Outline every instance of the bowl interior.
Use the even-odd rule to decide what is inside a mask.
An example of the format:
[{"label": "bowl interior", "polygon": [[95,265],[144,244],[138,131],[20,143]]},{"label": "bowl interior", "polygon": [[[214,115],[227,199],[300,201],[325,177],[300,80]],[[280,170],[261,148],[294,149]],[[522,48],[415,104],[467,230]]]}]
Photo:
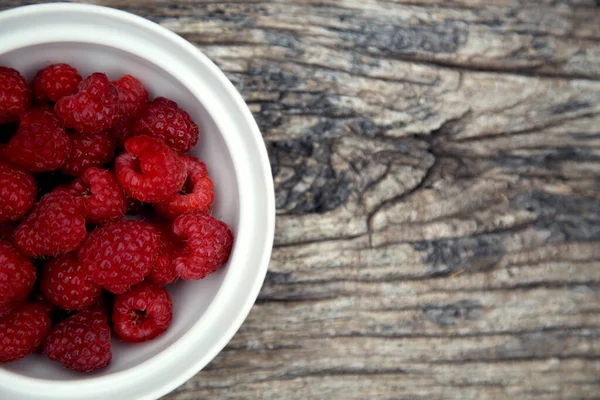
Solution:
[{"label": "bowl interior", "polygon": [[[172,99],[188,112],[200,128],[200,140],[191,153],[206,163],[215,185],[215,204],[213,208],[213,215],[229,224],[235,236],[239,226],[239,202],[238,183],[230,151],[214,119],[197,97],[178,80],[166,71],[143,58],[122,50],[94,43],[60,42],[18,48],[0,55],[0,65],[12,67],[20,71],[30,82],[38,70],[53,63],[66,62],[76,67],[84,77],[94,72],[105,72],[112,80],[126,74],[132,74],[142,81],[153,97],[162,96]],[[91,374],[91,376],[101,376],[125,370],[144,362],[173,344],[193,326],[203,315],[219,290],[228,271],[228,265],[201,281],[180,281],[168,288],[173,300],[173,321],[166,333],[154,341],[133,345],[124,343],[113,337],[113,359],[109,367]],[[90,374],[82,374],[70,371],[40,355],[34,354],[20,361],[1,366],[15,373],[35,378],[53,380],[77,380],[90,378]]]}]

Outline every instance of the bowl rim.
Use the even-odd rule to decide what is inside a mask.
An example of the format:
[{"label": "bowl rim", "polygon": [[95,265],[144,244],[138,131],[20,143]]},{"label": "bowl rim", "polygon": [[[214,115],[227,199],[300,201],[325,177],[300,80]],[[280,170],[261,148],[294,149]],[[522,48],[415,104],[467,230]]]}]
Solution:
[{"label": "bowl rim", "polygon": [[[144,30],[149,30],[173,43],[191,56],[211,73],[211,78],[215,79],[224,90],[224,95],[229,97],[242,117],[242,123],[249,134],[253,145],[259,154],[258,162],[260,167],[259,177],[267,192],[264,205],[266,220],[259,221],[264,228],[263,235],[257,235],[262,241],[262,247],[254,246],[260,260],[254,269],[256,273],[252,282],[245,281],[247,295],[241,307],[234,311],[226,332],[215,341],[204,355],[197,358],[195,362],[190,362],[177,377],[157,385],[137,398],[142,399],[156,398],[169,392],[185,382],[212,360],[228,343],[243,323],[255,302],[264,281],[267,272],[273,244],[275,227],[275,201],[273,181],[267,151],[260,131],[251,113],[242,97],[220,69],[191,43],[167,29],[142,17],[124,11],[97,5],[67,3],[48,3],[23,6],[0,12],[0,24],[7,19],[47,12],[69,12],[90,13],[106,18],[133,25]],[[227,275],[215,296],[201,318],[173,344],[139,364],[121,371],[102,376],[94,376],[81,379],[56,381],[26,376],[0,368],[0,388],[24,385],[36,387],[36,393],[46,390],[55,391],[63,390],[73,384],[80,386],[85,382],[93,382],[95,386],[117,379],[122,380],[126,376],[132,376],[136,370],[156,362],[158,358],[164,359],[169,351],[181,346],[185,337],[188,343],[195,329],[208,313],[215,313],[218,306],[225,301],[223,289],[229,275]],[[238,176],[238,167],[233,159],[234,167]],[[242,193],[238,179],[238,191]],[[215,123],[220,124],[215,117]]]}]

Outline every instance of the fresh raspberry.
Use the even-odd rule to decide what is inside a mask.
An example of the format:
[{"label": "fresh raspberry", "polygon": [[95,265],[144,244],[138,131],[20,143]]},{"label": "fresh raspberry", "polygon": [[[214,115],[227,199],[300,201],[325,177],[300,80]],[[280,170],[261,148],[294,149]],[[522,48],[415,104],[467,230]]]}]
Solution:
[{"label": "fresh raspberry", "polygon": [[13,361],[21,359],[35,351],[45,339],[51,327],[51,321],[45,309],[40,305],[33,303],[24,304],[2,319],[0,319],[0,363]]},{"label": "fresh raspberry", "polygon": [[44,267],[40,283],[40,287],[43,294],[53,303],[66,310],[79,310],[96,302],[102,293],[102,288],[87,278],[87,273],[73,252],[50,261]]},{"label": "fresh raspberry", "polygon": [[81,176],[88,167],[99,167],[109,162],[113,159],[114,153],[116,146],[116,140],[106,132],[88,133],[76,133],[70,136],[71,144],[71,149],[69,157],[61,168],[61,172],[73,176]]},{"label": "fresh raspberry", "polygon": [[80,83],[76,94],[62,98],[55,104],[55,112],[67,128],[72,128],[79,132],[83,132],[94,133],[103,131],[112,127],[117,121],[119,117],[119,110],[118,91],[110,82],[105,74],[99,73],[94,73]]},{"label": "fresh raspberry", "polygon": [[114,302],[114,295],[106,291],[102,291],[102,295],[92,305],[86,306],[79,310],[65,310],[56,306],[52,303],[47,301],[55,307],[56,312],[51,317],[54,325],[59,322],[63,321],[73,315],[79,312],[86,310],[101,311],[107,318],[110,326],[110,315],[112,312],[112,306]]},{"label": "fresh raspberry", "polygon": [[71,187],[77,191],[82,197],[83,211],[85,217],[88,223],[97,224],[104,224],[110,222],[114,222],[120,219],[125,215],[126,209],[126,201],[125,196],[115,177],[110,171],[97,168],[88,168],[82,176],[74,181]]},{"label": "fresh raspberry", "polygon": [[16,167],[4,162],[0,161],[0,224],[3,224],[20,220],[34,204],[36,199],[36,186],[32,175],[23,169]]},{"label": "fresh raspberry", "polygon": [[124,117],[119,119],[115,125],[110,129],[106,132],[118,143],[118,145],[122,147],[127,139],[133,136],[132,124],[134,122],[132,117]]},{"label": "fresh raspberry", "polygon": [[60,122],[49,107],[38,107],[21,114],[21,121],[16,135],[12,137],[4,152],[6,158],[13,163],[31,172],[40,172],[58,169],[63,165],[69,156],[71,148],[70,140]]},{"label": "fresh raspberry", "polygon": [[115,164],[115,171],[118,180],[127,195],[143,202],[159,202],[164,201],[178,193],[185,183],[187,172],[186,165],[182,158],[165,144],[162,140],[145,136],[136,136],[126,140],[125,147],[126,151],[117,157]]},{"label": "fresh raspberry", "polygon": [[14,240],[16,245],[26,255],[30,257],[47,256],[55,256],[76,250],[86,238],[87,234],[84,217],[81,210],[81,203],[68,192],[60,189],[44,196],[17,228],[14,233]]},{"label": "fresh raspberry", "polygon": [[79,212],[83,214],[83,200],[82,193],[73,187],[73,185],[61,185],[53,188],[50,193],[57,198],[63,196],[70,196],[71,200],[75,202],[75,205],[79,211]]},{"label": "fresh raspberry", "polygon": [[172,302],[168,292],[164,289],[145,282],[135,286],[127,293],[116,296],[112,315],[113,327],[116,333],[122,341],[136,343],[154,339],[166,331],[172,319]]},{"label": "fresh raspberry", "polygon": [[140,282],[149,274],[157,259],[160,242],[160,234],[151,224],[142,221],[128,220],[96,229],[79,250],[79,258],[86,269],[89,277],[110,292],[117,294],[125,293],[131,286]]},{"label": "fresh raspberry", "polygon": [[197,143],[199,132],[198,127],[186,112],[178,107],[177,103],[162,97],[161,96],[142,108],[133,126],[134,135],[146,135],[164,140],[166,144],[181,154],[186,153]]},{"label": "fresh raspberry", "polygon": [[83,372],[87,372],[107,366],[112,359],[110,338],[111,334],[106,315],[97,308],[83,310],[56,325],[47,337],[44,347],[44,352],[51,360],[60,362],[67,368]]},{"label": "fresh raspberry", "polygon": [[140,110],[148,101],[148,93],[142,83],[130,75],[127,75],[113,82],[119,93],[119,97],[121,117],[113,127],[108,132],[116,141],[122,147],[126,140],[133,135],[133,125],[136,115]]},{"label": "fresh raspberry", "polygon": [[141,82],[131,75],[126,75],[111,83],[118,89],[121,117],[130,117],[135,115],[142,107],[142,106],[148,102],[148,92]]},{"label": "fresh raspberry", "polygon": [[35,282],[36,276],[36,271],[29,259],[28,259],[9,242],[5,240],[0,240],[0,317],[9,313],[13,308],[26,300],[30,293]]},{"label": "fresh raspberry", "polygon": [[164,286],[175,282],[178,278],[174,263],[172,262],[176,256],[178,251],[181,246],[177,243],[171,231],[170,224],[166,223],[162,224],[154,224],[154,225],[160,233],[160,244],[158,256],[155,264],[146,280],[158,286]]},{"label": "fresh raspberry", "polygon": [[176,282],[178,277],[173,260],[175,256],[174,250],[172,248],[162,247],[159,253],[155,264],[147,278],[147,281],[158,286],[164,286]]},{"label": "fresh raspberry", "polygon": [[208,171],[205,164],[193,156],[183,156],[187,166],[188,176],[181,194],[176,195],[164,202],[153,205],[159,214],[168,219],[174,219],[183,213],[208,212],[214,201],[213,183],[211,179],[208,175]]},{"label": "fresh raspberry", "polygon": [[48,101],[56,102],[64,97],[77,93],[78,86],[82,78],[75,68],[67,64],[54,64],[43,69],[38,72],[33,81],[33,91],[35,100],[39,103],[44,103]]},{"label": "fresh raspberry", "polygon": [[0,66],[0,124],[19,120],[19,115],[29,108],[32,102],[32,94],[24,77],[19,72],[14,69]]},{"label": "fresh raspberry", "polygon": [[179,277],[186,280],[201,279],[219,269],[228,258],[232,248],[233,238],[232,232],[225,223],[207,214],[183,214],[172,223],[172,230],[177,239],[185,243],[183,249],[179,251],[179,256],[173,261]]}]

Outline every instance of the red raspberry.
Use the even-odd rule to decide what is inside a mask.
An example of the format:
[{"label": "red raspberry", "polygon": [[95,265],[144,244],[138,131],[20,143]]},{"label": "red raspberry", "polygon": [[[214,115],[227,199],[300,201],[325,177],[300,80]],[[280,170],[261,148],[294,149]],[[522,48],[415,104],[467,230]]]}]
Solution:
[{"label": "red raspberry", "polygon": [[83,372],[87,372],[107,366],[112,359],[110,338],[111,334],[106,315],[98,307],[81,311],[56,325],[49,334],[44,346],[44,352],[51,360],[60,362],[67,368]]},{"label": "red raspberry", "polygon": [[127,293],[116,296],[112,314],[113,328],[122,341],[136,343],[151,340],[159,336],[167,330],[172,318],[172,302],[168,292],[164,289],[145,282],[135,286]]},{"label": "red raspberry", "polygon": [[55,192],[45,195],[16,229],[14,233],[14,240],[16,245],[26,255],[30,257],[47,256],[55,256],[76,250],[87,237],[85,219],[81,211],[81,202],[65,191],[59,189]]},{"label": "red raspberry", "polygon": [[110,171],[97,168],[88,168],[82,176],[73,182],[74,183],[70,186],[82,196],[83,212],[87,222],[94,224],[103,224],[119,220],[125,215],[126,209],[126,201],[125,196],[115,177]]},{"label": "red raspberry", "polygon": [[133,136],[132,126],[133,122],[133,118],[122,118],[111,128],[106,132],[121,146],[123,146],[126,140],[132,136]]},{"label": "red raspberry", "polygon": [[228,258],[232,248],[233,238],[232,233],[226,224],[207,214],[183,214],[172,223],[172,231],[178,240],[186,243],[174,261],[175,267],[179,277],[186,280],[201,279],[219,269]]},{"label": "red raspberry", "polygon": [[0,240],[0,317],[6,315],[15,307],[26,300],[30,293],[35,282],[36,276],[36,272],[30,260],[23,255],[6,240]]},{"label": "red raspberry", "polygon": [[4,162],[0,161],[0,224],[18,221],[26,214],[35,202],[37,189],[32,175],[24,170]]},{"label": "red raspberry", "polygon": [[113,83],[119,92],[119,96],[121,117],[115,125],[109,130],[109,134],[117,141],[120,146],[123,146],[126,140],[133,135],[133,125],[135,116],[148,101],[148,93],[142,83],[130,75],[126,75]]},{"label": "red raspberry", "polygon": [[174,250],[167,247],[165,247],[160,250],[155,264],[147,278],[147,281],[158,286],[164,286],[176,282],[178,277],[173,260],[175,256]]},{"label": "red raspberry", "polygon": [[113,159],[114,153],[116,146],[116,140],[106,132],[88,133],[76,133],[70,136],[71,144],[71,149],[69,157],[61,168],[61,172],[73,176],[81,176],[88,167],[99,167],[109,162]]},{"label": "red raspberry", "polygon": [[157,259],[160,242],[160,234],[151,224],[141,221],[130,220],[118,222],[108,226],[96,229],[79,250],[79,258],[86,269],[89,277],[110,292],[117,294],[125,293],[131,286],[140,282],[149,274]]},{"label": "red raspberry", "polygon": [[31,106],[32,100],[32,94],[24,77],[19,72],[14,69],[0,66],[0,124],[19,120],[19,115]]},{"label": "red raspberry", "polygon": [[44,267],[40,283],[40,288],[43,294],[53,303],[66,310],[79,310],[96,302],[102,293],[102,287],[87,279],[87,273],[73,252],[50,261]]},{"label": "red raspberry", "polygon": [[78,208],[79,212],[83,213],[83,200],[82,193],[77,190],[70,185],[61,185],[54,187],[51,191],[52,196],[53,194],[56,198],[61,197],[58,195],[62,195],[69,196],[73,200]]},{"label": "red raspberry", "polygon": [[127,118],[135,115],[142,107],[142,106],[148,102],[148,92],[141,82],[131,75],[126,75],[111,83],[118,89],[121,116]]},{"label": "red raspberry", "polygon": [[185,183],[187,172],[186,164],[181,157],[166,145],[162,140],[145,136],[136,136],[127,140],[125,144],[126,151],[117,157],[115,163],[115,172],[118,180],[127,195],[143,202],[159,202],[164,201],[178,193]]},{"label": "red raspberry", "polygon": [[26,303],[21,306],[2,319],[0,319],[0,363],[13,361],[21,359],[35,351],[45,339],[51,327],[51,321],[46,310],[43,306],[33,303]]},{"label": "red raspberry", "polygon": [[187,166],[188,176],[182,194],[178,194],[169,199],[165,202],[153,205],[159,214],[168,219],[174,219],[178,216],[184,213],[203,212],[208,212],[214,201],[213,183],[208,174],[207,168],[205,164],[193,156],[183,156]]},{"label": "red raspberry", "polygon": [[94,73],[80,83],[78,87],[78,93],[63,98],[58,101],[55,106],[55,112],[67,128],[72,128],[79,132],[97,133],[110,128],[118,121],[119,113],[118,91],[110,82],[105,74],[99,73]]},{"label": "red raspberry", "polygon": [[70,140],[60,122],[48,106],[31,109],[21,115],[21,121],[16,135],[12,137],[4,152],[6,158],[13,163],[32,172],[40,172],[58,169],[63,165],[69,156],[71,148]]},{"label": "red raspberry", "polygon": [[146,280],[158,286],[162,286],[173,283],[177,280],[178,276],[173,261],[178,251],[181,246],[176,241],[170,229],[170,224],[156,224],[154,225],[160,233],[160,247],[157,260]]},{"label": "red raspberry", "polygon": [[199,134],[198,127],[186,112],[178,107],[177,103],[162,97],[160,97],[142,108],[133,126],[134,135],[146,135],[162,139],[168,145],[176,151],[183,154],[189,151],[197,143]]},{"label": "red raspberry", "polygon": [[43,103],[49,101],[56,102],[64,97],[77,93],[78,84],[81,82],[82,78],[76,69],[67,64],[54,64],[43,69],[38,72],[33,81],[33,90],[35,100],[39,103]]}]

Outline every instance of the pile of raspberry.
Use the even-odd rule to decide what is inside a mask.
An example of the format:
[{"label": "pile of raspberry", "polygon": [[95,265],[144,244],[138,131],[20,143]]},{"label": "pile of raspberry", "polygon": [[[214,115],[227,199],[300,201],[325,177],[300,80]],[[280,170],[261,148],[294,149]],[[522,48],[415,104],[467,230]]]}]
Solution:
[{"label": "pile of raspberry", "polygon": [[190,116],[173,101],[160,97],[150,101],[148,91],[138,79],[128,74],[113,82],[104,73],[95,73],[83,79],[75,68],[66,64],[55,64],[38,71],[30,87],[18,70],[0,66],[0,363],[18,360],[38,350],[69,369],[86,372],[107,366],[111,360],[111,334],[126,342],[134,343],[155,339],[167,330],[172,320],[172,300],[164,287],[179,280],[199,280],[216,271],[228,260],[234,237],[227,225],[210,214],[214,198],[213,183],[203,162],[187,153],[198,141],[199,129]]}]

